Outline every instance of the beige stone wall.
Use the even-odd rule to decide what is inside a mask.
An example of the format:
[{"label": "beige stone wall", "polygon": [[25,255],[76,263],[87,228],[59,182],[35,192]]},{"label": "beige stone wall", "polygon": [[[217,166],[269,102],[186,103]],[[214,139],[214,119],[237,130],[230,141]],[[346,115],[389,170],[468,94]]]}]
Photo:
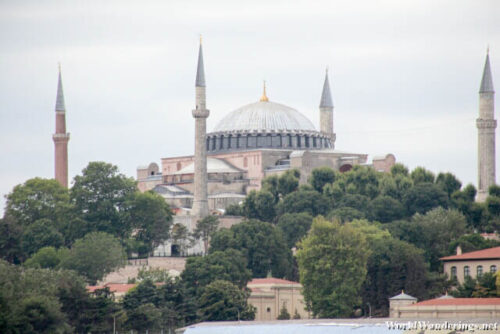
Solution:
[{"label": "beige stone wall", "polygon": [[476,319],[480,318],[485,319],[496,319],[500,318],[500,305],[438,305],[440,306],[432,305],[427,306],[402,306],[395,309],[393,314],[392,312],[390,317],[397,318],[407,318],[428,319],[432,318],[437,319]]},{"label": "beige stone wall", "polygon": [[381,158],[374,158],[372,161],[373,168],[377,171],[381,171],[387,173],[389,173],[391,168],[392,168],[396,162],[396,157],[392,154],[387,154],[385,157]]},{"label": "beige stone wall", "polygon": [[390,300],[389,303],[390,303],[389,310],[390,317],[399,317],[399,310],[401,307],[408,306],[415,304],[418,300]]},{"label": "beige stone wall", "polygon": [[493,260],[479,260],[457,261],[444,261],[444,271],[451,279],[451,269],[454,265],[457,269],[457,280],[461,285],[464,281],[464,267],[469,266],[470,271],[470,275],[472,278],[476,278],[477,268],[480,264],[483,268],[483,273],[490,272],[490,266],[496,265],[498,272],[500,269],[500,259]]},{"label": "beige stone wall", "polygon": [[260,291],[253,292],[248,300],[251,305],[255,306],[257,310],[255,320],[259,321],[270,320],[276,320],[283,305],[287,308],[288,313],[293,317],[296,309],[302,320],[303,319],[310,319],[310,314],[306,311],[305,306],[301,292],[301,288],[299,284],[295,284],[291,287],[283,284],[284,285],[274,285],[270,287],[264,288],[260,286],[253,286],[259,288]]}]

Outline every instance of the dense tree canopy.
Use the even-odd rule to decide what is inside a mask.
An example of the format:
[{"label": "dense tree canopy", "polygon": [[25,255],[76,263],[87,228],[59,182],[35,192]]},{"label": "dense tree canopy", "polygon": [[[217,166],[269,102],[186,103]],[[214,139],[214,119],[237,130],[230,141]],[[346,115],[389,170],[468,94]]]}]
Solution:
[{"label": "dense tree canopy", "polygon": [[213,234],[210,252],[223,251],[231,248],[238,249],[244,255],[248,262],[248,267],[252,272],[253,277],[266,277],[270,272],[275,277],[282,278],[291,276],[291,251],[286,245],[284,238],[280,229],[269,223],[253,220],[249,220],[233,226],[229,229],[222,229]]},{"label": "dense tree canopy", "polygon": [[126,204],[132,197],[137,190],[136,185],[134,180],[126,177],[118,172],[118,168],[110,164],[102,162],[90,162],[87,167],[83,169],[82,174],[74,177],[74,184],[71,190],[71,199],[80,215],[91,225],[92,231],[99,231],[106,232],[119,237],[124,238],[131,234],[132,225],[130,221],[124,218],[124,213],[126,209]]},{"label": "dense tree canopy", "polygon": [[125,265],[126,261],[126,254],[119,241],[111,235],[104,232],[93,232],[88,234],[82,239],[78,239],[71,248],[67,258],[61,265],[63,268],[72,269],[76,271],[87,278],[90,284],[94,284],[101,279],[107,274]]},{"label": "dense tree canopy", "polygon": [[303,286],[303,293],[305,302],[314,315],[318,317],[349,317],[353,312],[354,308],[361,303],[360,289],[365,279],[367,271],[366,267],[369,253],[365,236],[349,225],[341,225],[335,222],[330,222],[319,216],[313,222],[311,229],[306,237],[300,244],[297,253],[300,275],[300,280]]}]

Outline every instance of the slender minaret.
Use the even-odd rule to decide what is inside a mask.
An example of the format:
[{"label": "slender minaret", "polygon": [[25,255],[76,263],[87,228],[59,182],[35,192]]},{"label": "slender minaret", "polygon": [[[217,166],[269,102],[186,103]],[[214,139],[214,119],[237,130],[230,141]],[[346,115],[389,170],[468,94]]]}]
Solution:
[{"label": "slender minaret", "polygon": [[196,109],[192,110],[192,114],[195,119],[195,136],[194,187],[194,198],[191,215],[202,217],[209,215],[207,195],[207,164],[206,141],[206,120],[209,115],[209,110],[206,109],[206,89],[204,71],[202,46],[200,37],[200,41],[195,88],[196,94]]},{"label": "slender minaret", "polygon": [[329,82],[328,75],[328,69],[326,69],[324,84],[319,108],[320,108],[320,131],[330,137],[333,149],[336,137],[334,131],[333,109],[334,108],[331,95]]},{"label": "slender minaret", "polygon": [[56,132],[52,135],[55,147],[55,179],[63,186],[67,188],[68,186],[68,142],[70,138],[70,134],[66,132],[65,107],[60,66],[59,64],[59,71],[57,95],[55,108],[56,116]]},{"label": "slender minaret", "polygon": [[478,189],[477,200],[481,202],[485,200],[488,194],[488,188],[496,183],[495,172],[495,135],[497,122],[494,118],[494,91],[490,66],[489,55],[488,49],[479,93],[479,117],[476,122],[478,130]]}]

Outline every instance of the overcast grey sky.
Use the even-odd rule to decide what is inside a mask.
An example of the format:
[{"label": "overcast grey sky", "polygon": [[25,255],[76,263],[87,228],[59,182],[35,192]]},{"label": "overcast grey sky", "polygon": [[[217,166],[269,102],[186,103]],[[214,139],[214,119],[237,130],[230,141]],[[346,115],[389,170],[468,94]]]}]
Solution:
[{"label": "overcast grey sky", "polygon": [[199,34],[203,35],[208,108],[212,111],[207,123],[209,131],[227,113],[260,97],[264,78],[270,100],[298,109],[317,125],[319,118],[318,107],[326,65],[330,68],[330,80],[335,107],[336,148],[372,155],[394,153],[398,161],[410,167],[423,166],[435,172],[451,171],[464,183],[477,184],[477,138],[478,92],[486,50],[489,43],[494,84],[500,87],[500,0],[447,1],[427,0],[409,1],[206,1],[4,1],[0,2],[0,145],[1,149],[0,194],[5,195],[17,184],[33,177],[53,178],[53,144],[51,136],[55,129],[54,109],[57,83],[57,62],[61,61],[69,133],[69,173],[71,179],[91,161],[101,160],[116,164],[125,175],[134,176],[136,167],[169,156],[193,154],[194,147],[194,125],[191,113],[194,103],[194,84]]}]

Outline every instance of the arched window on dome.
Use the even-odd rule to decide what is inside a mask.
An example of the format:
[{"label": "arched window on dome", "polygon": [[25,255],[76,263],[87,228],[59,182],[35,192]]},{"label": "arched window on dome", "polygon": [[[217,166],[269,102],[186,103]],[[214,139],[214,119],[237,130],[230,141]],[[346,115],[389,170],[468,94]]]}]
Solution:
[{"label": "arched window on dome", "polygon": [[295,138],[297,138],[297,147],[300,147],[298,148],[302,147],[302,139],[300,135],[299,135]]},{"label": "arched window on dome", "polygon": [[212,144],[212,150],[213,152],[216,148],[216,138],[215,136],[211,138]]},{"label": "arched window on dome", "polygon": [[305,147],[308,148],[310,147],[310,137],[306,135],[307,136],[304,136]]},{"label": "arched window on dome", "polygon": [[313,136],[315,137],[312,137],[313,143],[313,147],[316,148],[317,146],[317,137]]},{"label": "arched window on dome", "polygon": [[207,137],[206,142],[206,150],[209,151],[210,149],[210,137]]},{"label": "arched window on dome", "polygon": [[222,150],[224,147],[224,139],[228,139],[226,138],[222,135],[220,136],[219,149],[220,150]]}]

